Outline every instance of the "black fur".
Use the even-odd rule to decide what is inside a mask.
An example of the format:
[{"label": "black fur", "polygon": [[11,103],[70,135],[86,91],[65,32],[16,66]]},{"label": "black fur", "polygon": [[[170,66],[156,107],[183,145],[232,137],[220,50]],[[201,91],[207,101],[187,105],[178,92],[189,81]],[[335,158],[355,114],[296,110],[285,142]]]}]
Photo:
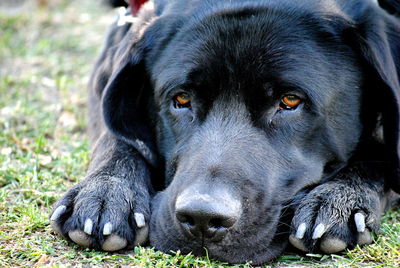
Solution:
[{"label": "black fur", "polygon": [[[400,22],[371,1],[361,0],[288,1],[156,0],[144,7],[133,25],[113,26],[92,77],[90,96],[90,134],[93,146],[92,160],[87,178],[67,193],[55,206],[66,205],[67,211],[58,221],[62,234],[67,235],[70,230],[81,229],[87,217],[96,219],[90,246],[100,248],[104,240],[101,230],[106,222],[115,222],[117,234],[133,245],[137,229],[132,218],[134,212],[142,212],[150,226],[150,244],[163,251],[174,250],[203,254],[206,247],[210,257],[236,263],[251,261],[256,264],[264,263],[279,255],[285,249],[290,234],[295,234],[300,224],[305,223],[308,228],[302,241],[303,251],[318,251],[324,240],[333,237],[345,242],[348,247],[354,247],[360,240],[352,217],[359,212],[365,214],[368,231],[378,232],[380,216],[400,192],[399,142],[400,62]],[[229,228],[217,223],[213,230],[224,231],[221,239],[193,234],[187,214],[185,223],[180,222],[176,204],[206,196],[224,203],[222,211],[231,209],[235,223]],[[294,110],[280,110],[280,100],[287,93],[302,97],[302,103]],[[191,96],[191,109],[174,107],[174,97],[183,91]],[[313,228],[323,222],[328,228],[322,239],[313,239]],[[221,205],[212,204],[217,211]]]}]

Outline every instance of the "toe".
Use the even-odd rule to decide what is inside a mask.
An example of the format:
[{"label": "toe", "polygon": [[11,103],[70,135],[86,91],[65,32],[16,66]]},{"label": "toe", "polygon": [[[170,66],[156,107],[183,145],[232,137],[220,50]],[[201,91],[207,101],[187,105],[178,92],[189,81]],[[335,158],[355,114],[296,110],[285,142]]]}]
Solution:
[{"label": "toe", "polygon": [[321,241],[320,248],[324,253],[330,254],[339,252],[344,250],[347,246],[347,245],[343,240],[333,237],[329,236],[327,237]]},{"label": "toe", "polygon": [[144,245],[147,241],[148,239],[148,235],[149,231],[147,226],[143,226],[145,227],[139,228],[136,232],[136,236],[134,244],[137,245]]},{"label": "toe", "polygon": [[373,240],[372,239],[371,233],[367,230],[365,230],[365,231],[358,234],[358,237],[357,244],[361,245],[370,244],[371,244]]},{"label": "toe", "polygon": [[63,235],[61,230],[61,226],[55,221],[50,221],[50,225],[55,233],[60,234],[58,235]]},{"label": "toe", "polygon": [[105,241],[102,246],[102,249],[105,251],[117,251],[122,249],[126,247],[127,245],[127,240],[115,234],[110,234]]},{"label": "toe", "polygon": [[62,235],[61,227],[59,223],[59,220],[62,215],[66,212],[66,206],[62,205],[60,206],[59,206],[55,209],[50,218],[50,224],[53,230],[57,233],[61,235]]},{"label": "toe", "polygon": [[303,242],[302,243],[301,239],[298,239],[295,235],[291,234],[289,237],[289,240],[292,245],[298,249],[302,251],[307,252],[309,251],[305,246]]},{"label": "toe", "polygon": [[68,234],[71,240],[80,245],[84,247],[90,247],[91,242],[90,238],[86,233],[82,231],[77,229],[78,230],[69,231]]}]

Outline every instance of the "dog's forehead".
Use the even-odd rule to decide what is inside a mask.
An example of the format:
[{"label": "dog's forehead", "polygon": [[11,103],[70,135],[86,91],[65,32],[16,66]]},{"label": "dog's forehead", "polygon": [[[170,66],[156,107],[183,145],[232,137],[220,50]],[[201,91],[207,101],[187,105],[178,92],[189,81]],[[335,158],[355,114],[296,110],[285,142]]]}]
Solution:
[{"label": "dog's forehead", "polygon": [[153,67],[153,79],[158,95],[162,95],[170,89],[183,86],[194,85],[205,90],[217,91],[221,89],[256,88],[260,90],[270,89],[265,84],[271,85],[271,81],[279,81],[277,86],[284,86],[301,90],[315,98],[315,102],[323,102],[324,92],[336,90],[340,91],[351,86],[356,86],[357,82],[353,75],[358,67],[348,48],[333,37],[321,32],[321,27],[301,22],[299,18],[286,18],[270,12],[242,12],[237,14],[233,13],[212,16],[192,27],[177,33],[164,50],[160,58]]}]

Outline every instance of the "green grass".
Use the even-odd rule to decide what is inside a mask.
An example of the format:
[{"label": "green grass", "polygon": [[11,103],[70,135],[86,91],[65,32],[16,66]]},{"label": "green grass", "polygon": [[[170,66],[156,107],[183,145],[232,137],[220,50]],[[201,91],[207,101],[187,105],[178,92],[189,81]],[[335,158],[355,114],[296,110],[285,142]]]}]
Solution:
[{"label": "green grass", "polygon": [[[152,267],[173,267],[178,266],[215,267],[228,265],[205,258],[198,258],[191,255],[167,254],[144,248],[140,248],[120,254],[110,254],[81,248],[55,235],[49,226],[48,215],[52,204],[71,186],[84,176],[89,160],[89,145],[85,134],[86,96],[86,86],[92,65],[100,49],[106,28],[115,15],[113,11],[97,5],[98,1],[86,1],[51,0],[51,6],[43,9],[29,7],[32,1],[26,0],[27,5],[11,10],[0,7],[0,267],[15,266],[41,266],[102,265],[106,266],[129,265]],[[340,255],[298,255],[294,253],[286,253],[270,266],[335,267],[361,266],[376,267],[400,267],[400,212],[393,210],[384,217],[381,230],[382,236],[377,237],[375,244],[345,252]]]}]

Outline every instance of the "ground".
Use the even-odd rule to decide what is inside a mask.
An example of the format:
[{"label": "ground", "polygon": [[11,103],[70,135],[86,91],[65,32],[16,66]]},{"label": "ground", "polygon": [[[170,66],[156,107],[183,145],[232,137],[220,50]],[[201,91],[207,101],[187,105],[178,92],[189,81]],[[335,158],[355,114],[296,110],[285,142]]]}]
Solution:
[{"label": "ground", "polygon": [[[147,248],[138,247],[131,251],[114,254],[83,249],[54,234],[49,226],[48,216],[52,205],[65,191],[83,177],[89,161],[89,147],[85,132],[86,124],[86,87],[92,66],[100,49],[107,26],[114,18],[116,11],[101,5],[101,1],[77,0],[1,0],[0,5],[0,267],[31,266],[70,266],[74,265],[123,266],[129,265],[155,267],[222,267],[228,265],[213,260],[175,253],[166,254]],[[387,267],[400,267],[400,213],[398,208],[387,213],[383,220],[381,232],[373,245],[359,248],[336,255],[302,255],[288,252],[269,265],[273,267],[291,266],[304,267],[346,267],[350,266]]]}]

